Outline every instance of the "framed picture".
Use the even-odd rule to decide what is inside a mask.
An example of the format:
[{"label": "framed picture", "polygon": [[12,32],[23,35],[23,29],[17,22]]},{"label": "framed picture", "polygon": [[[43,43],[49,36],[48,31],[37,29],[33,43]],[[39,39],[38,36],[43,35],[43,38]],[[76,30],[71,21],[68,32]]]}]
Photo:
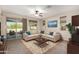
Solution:
[{"label": "framed picture", "polygon": [[53,21],[48,21],[48,27],[57,27],[57,20],[51,20]]},{"label": "framed picture", "polygon": [[66,30],[66,16],[62,16],[61,18],[60,16],[60,24],[61,30]]},{"label": "framed picture", "polygon": [[43,26],[45,26],[45,20],[43,20]]}]

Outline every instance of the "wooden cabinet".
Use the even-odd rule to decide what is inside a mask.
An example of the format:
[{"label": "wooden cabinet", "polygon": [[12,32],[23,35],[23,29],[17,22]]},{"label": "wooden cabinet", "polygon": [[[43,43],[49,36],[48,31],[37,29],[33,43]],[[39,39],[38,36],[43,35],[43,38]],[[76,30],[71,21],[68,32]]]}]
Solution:
[{"label": "wooden cabinet", "polygon": [[3,42],[3,44],[0,44],[0,54],[2,54],[6,53],[7,45],[6,47],[6,42]]},{"label": "wooden cabinet", "polygon": [[70,41],[67,46],[67,53],[70,54],[79,54],[79,43],[75,42],[72,42]]},{"label": "wooden cabinet", "polygon": [[79,26],[79,15],[75,15],[77,16],[72,16],[72,25],[75,26]]},{"label": "wooden cabinet", "polygon": [[[72,34],[72,37],[71,42],[70,40],[67,46],[67,53],[70,54],[79,54],[79,37],[78,30],[76,30],[74,31],[77,31]],[[79,15],[74,15],[76,16],[72,16],[72,24],[74,27],[75,30],[76,25],[77,26],[79,26]],[[78,43],[77,44],[77,42],[78,42]]]}]

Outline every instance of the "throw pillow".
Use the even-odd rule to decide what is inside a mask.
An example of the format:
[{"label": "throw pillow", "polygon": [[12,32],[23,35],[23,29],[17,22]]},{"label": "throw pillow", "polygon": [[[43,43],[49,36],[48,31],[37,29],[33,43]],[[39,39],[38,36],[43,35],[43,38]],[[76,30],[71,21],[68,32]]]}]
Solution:
[{"label": "throw pillow", "polygon": [[53,32],[50,32],[49,35],[53,35]]},{"label": "throw pillow", "polygon": [[29,35],[31,35],[31,32],[25,32]]},{"label": "throw pillow", "polygon": [[43,34],[44,34],[44,31],[39,32]]}]

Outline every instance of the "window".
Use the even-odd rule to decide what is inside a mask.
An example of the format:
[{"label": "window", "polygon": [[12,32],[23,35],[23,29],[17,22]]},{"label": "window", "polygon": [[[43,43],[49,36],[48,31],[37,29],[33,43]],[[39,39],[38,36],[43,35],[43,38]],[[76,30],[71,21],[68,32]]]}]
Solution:
[{"label": "window", "polygon": [[29,22],[30,30],[32,33],[36,33],[37,31],[37,21],[31,20]]}]

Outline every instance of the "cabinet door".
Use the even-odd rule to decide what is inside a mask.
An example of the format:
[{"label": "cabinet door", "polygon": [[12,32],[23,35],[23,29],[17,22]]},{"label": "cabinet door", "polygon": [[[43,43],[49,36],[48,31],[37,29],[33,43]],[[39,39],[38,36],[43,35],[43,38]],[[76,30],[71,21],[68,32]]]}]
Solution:
[{"label": "cabinet door", "polygon": [[1,21],[0,23],[0,36],[1,34]]},{"label": "cabinet door", "polygon": [[72,25],[75,26],[79,26],[79,15],[75,16],[72,16]]},{"label": "cabinet door", "polygon": [[79,45],[71,43],[70,41],[69,44],[67,46],[67,53],[70,54],[79,54]]}]

